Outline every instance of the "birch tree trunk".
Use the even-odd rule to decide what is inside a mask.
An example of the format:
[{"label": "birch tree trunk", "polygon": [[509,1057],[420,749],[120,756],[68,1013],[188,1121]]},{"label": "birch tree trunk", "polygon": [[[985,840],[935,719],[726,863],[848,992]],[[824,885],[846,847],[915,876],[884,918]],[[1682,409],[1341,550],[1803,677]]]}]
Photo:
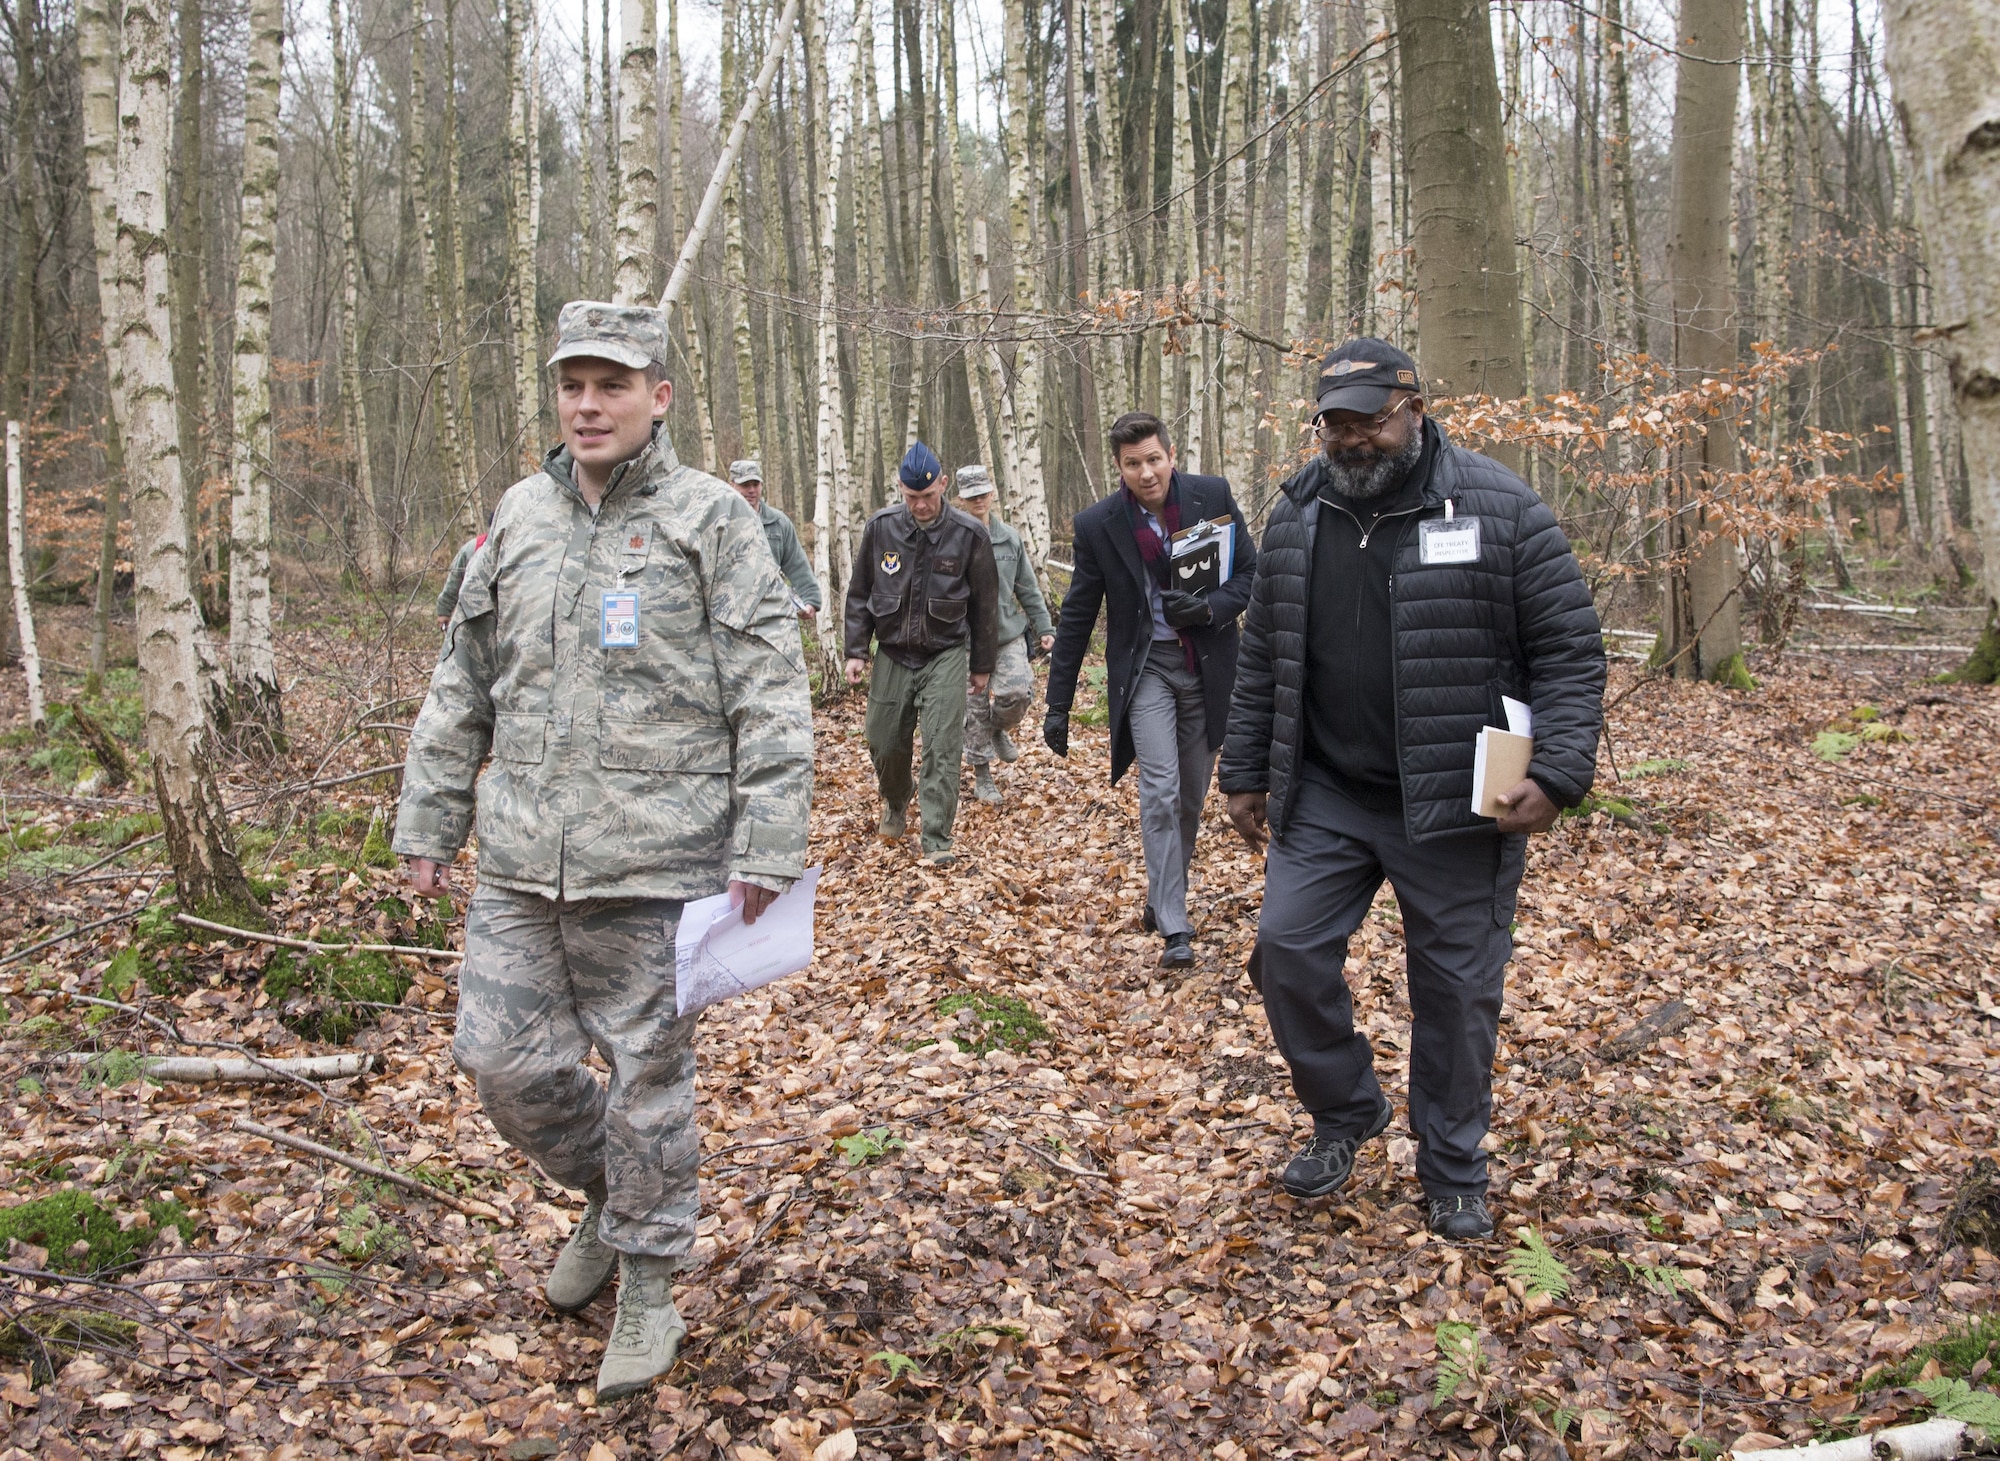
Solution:
[{"label": "birch tree trunk", "polygon": [[[506,0],[515,82],[510,108],[510,158],[514,171],[514,201],[510,230],[514,341],[515,393],[520,425],[519,457],[522,471],[535,471],[540,455],[541,348],[543,343],[538,300],[538,256],[541,202],[539,127],[540,77],[539,28],[534,0]],[[650,86],[647,93],[649,110],[653,105]],[[650,253],[650,230],[645,245]]]},{"label": "birch tree trunk", "polygon": [[1042,364],[1036,312],[1037,240],[1030,203],[1032,161],[1028,151],[1028,79],[1024,6],[1032,0],[1005,0],[1004,38],[1007,111],[1003,128],[1008,170],[1010,232],[1014,262],[1014,312],[1022,326],[1016,352],[1012,394],[1020,469],[1014,491],[1020,527],[1029,559],[1040,568],[1046,562],[1050,543],[1050,512],[1043,469],[1041,390]]},{"label": "birch tree trunk", "polygon": [[[1406,146],[1414,227],[1414,274],[1421,311],[1418,331],[1419,361],[1425,385],[1431,392],[1518,398],[1527,390],[1521,362],[1520,284],[1497,74],[1486,5],[1478,0],[1396,0],[1398,55],[1407,122]],[[1518,467],[1519,451],[1489,447],[1489,454]]]},{"label": "birch tree trunk", "polygon": [[1206,366],[1208,326],[1200,321],[1205,312],[1206,290],[1201,264],[1201,249],[1194,208],[1195,160],[1191,87],[1194,45],[1197,39],[1190,10],[1177,4],[1169,22],[1174,37],[1173,122],[1174,148],[1171,190],[1174,201],[1171,231],[1178,246],[1177,262],[1183,315],[1194,315],[1190,338],[1184,341],[1183,391],[1177,394],[1182,426],[1182,457],[1188,470],[1200,472],[1202,465],[1206,400],[1209,384]]},{"label": "birch tree trunk", "polygon": [[618,197],[612,298],[616,304],[644,303],[652,295],[652,265],[659,199],[657,115],[657,8],[654,0],[620,0],[620,54],[617,91],[618,131]]},{"label": "birch tree trunk", "polygon": [[[427,37],[426,0],[413,0],[411,27],[411,125],[408,147],[420,243],[423,292],[438,361],[449,361],[453,349],[447,312],[447,288],[439,255],[427,142],[429,103],[426,52]],[[457,397],[447,382],[446,390],[435,393],[439,464],[461,541],[478,535],[483,525],[479,504],[464,470]],[[586,222],[585,253],[588,264],[588,226]],[[588,156],[588,127],[584,133]]]},{"label": "birch tree trunk", "polygon": [[[80,0],[76,22],[81,89],[85,168],[100,313],[100,333],[107,355],[107,371],[122,319],[115,258],[117,241],[118,36],[112,20],[111,0]],[[124,471],[124,431],[121,396],[110,392],[110,411],[104,423],[106,471],[103,517],[91,636],[88,692],[101,693],[108,652],[109,619],[115,588],[117,536]]]},{"label": "birch tree trunk", "polygon": [[207,179],[203,165],[203,97],[205,76],[204,5],[201,0],[176,0],[174,18],[177,27],[178,83],[174,109],[169,204],[169,273],[175,332],[173,363],[189,532],[198,552],[190,567],[199,588],[208,553],[201,541],[200,495],[208,471],[210,422],[207,361],[201,322],[206,244],[203,215]]},{"label": "birch tree trunk", "polygon": [[[1251,0],[1230,0],[1225,36],[1220,123],[1215,129],[1215,155],[1223,156],[1222,247],[1219,270],[1220,302],[1237,322],[1248,322],[1255,290],[1253,260],[1254,232],[1250,220],[1251,136],[1249,105],[1252,41]],[[1214,336],[1217,348],[1221,438],[1219,457],[1223,473],[1242,494],[1251,492],[1252,345],[1240,332],[1218,330]]]},{"label": "birch tree trunk", "polygon": [[[944,91],[945,143],[950,149],[954,252],[959,283],[959,306],[964,306],[967,288],[973,288],[977,272],[968,219],[970,181],[965,163],[966,141],[961,121],[955,13],[962,0],[939,0],[940,52]],[[998,473],[1003,486],[1011,484],[1011,464],[997,461],[993,428],[988,416],[988,354],[983,345],[975,344],[961,352],[978,448],[982,462]],[[873,33],[866,0],[858,6],[857,59],[861,59],[863,46],[872,49]],[[863,253],[867,263],[871,299],[878,297],[873,291],[873,260],[866,243],[870,225],[865,205],[856,209],[863,232]],[[871,91],[865,125],[871,133],[875,130]],[[871,382],[862,386],[868,404],[873,407]],[[869,196],[865,181],[874,174],[866,166],[862,197]],[[870,150],[878,145],[871,136]]]},{"label": "birch tree trunk", "polygon": [[180,905],[244,926],[262,928],[264,918],[237,859],[213,773],[213,732],[205,711],[205,686],[195,644],[202,628],[192,592],[171,361],[171,318],[166,241],[166,196],[170,69],[165,0],[124,0],[116,176],[97,180],[117,200],[119,283],[126,301],[114,350],[113,395],[122,396],[132,493],[140,676],[151,768]]},{"label": "birch tree trunk", "polygon": [[470,410],[468,371],[465,364],[465,256],[460,208],[461,155],[458,126],[456,46],[456,0],[443,0],[444,36],[444,96],[441,143],[445,163],[443,300],[446,310],[447,387],[453,414],[467,429],[461,465],[464,497],[474,505],[476,522],[484,526],[477,465],[473,459],[476,442]]},{"label": "birch tree trunk", "polygon": [[[1962,437],[1973,523],[1982,554],[1982,586],[1991,613],[2000,612],[2000,142],[2000,13],[1990,6],[1963,7],[1948,0],[1887,0],[1884,11],[1887,45],[1885,57],[1899,115],[1908,136],[1935,303],[1936,334],[1945,359]],[[2000,670],[2000,619],[1992,618],[1966,676],[1991,681]]]},{"label": "birch tree trunk", "polygon": [[[1131,285],[1131,237],[1126,228],[1124,122],[1118,62],[1120,53],[1116,38],[1117,0],[1093,0],[1095,95],[1101,135],[1102,154],[1097,183],[1096,219],[1105,236],[1097,243],[1097,288],[1100,299]],[[1113,335],[1105,352],[1112,363],[1102,391],[1112,402],[1107,414],[1114,419],[1136,405],[1131,382],[1131,347],[1124,335]]]},{"label": "birch tree trunk", "polygon": [[[1369,247],[1371,266],[1367,287],[1366,328],[1371,334],[1394,342],[1402,312],[1402,264],[1395,236],[1395,153],[1391,106],[1391,73],[1396,60],[1394,44],[1380,44],[1372,51],[1365,68],[1367,139],[1369,160]],[[1389,0],[1368,0],[1367,25],[1371,38],[1391,33]]]},{"label": "birch tree trunk", "polygon": [[[279,120],[284,29],[284,0],[250,0],[241,202],[233,355],[232,461],[229,680],[234,718],[260,726],[276,745],[283,737],[283,715],[273,647],[270,581],[271,467],[275,452],[271,392],[270,337],[276,250],[276,214],[280,180]],[[415,31],[415,74],[421,79],[422,29]],[[454,457],[447,466],[447,483],[461,481]]]},{"label": "birch tree trunk", "polygon": [[[1088,174],[1083,80],[1082,0],[1065,0],[1065,126],[1069,175],[1070,252],[1074,309],[1093,289],[1090,254],[1097,234],[1096,203]],[[1106,472],[1097,384],[1097,359],[1104,352],[1093,339],[1075,353],[1077,389],[1072,428],[1081,445],[1082,465],[1093,497],[1098,493]]]},{"label": "birch tree trunk", "polygon": [[[1730,241],[1731,169],[1718,160],[1733,157],[1744,24],[1743,0],[1682,0],[1671,155],[1668,267],[1674,329],[1673,364],[1691,382],[1728,373],[1736,363],[1736,321]],[[1669,573],[1663,647],[1677,677],[1737,681],[1743,678],[1737,543],[1723,532],[1709,504],[1713,474],[1732,469],[1735,458],[1733,426],[1717,418],[1698,443],[1683,450],[1670,501],[1676,559]]]},{"label": "birch tree trunk", "polygon": [[831,96],[824,0],[808,0],[806,42],[816,113],[827,129],[822,142],[823,172],[818,184],[820,228],[814,253],[818,286],[817,349],[819,373],[813,559],[829,610],[827,630],[818,636],[822,663],[822,685],[828,690],[843,683],[841,635],[834,631],[833,607],[844,597],[848,550],[843,511],[847,470],[837,316],[835,312],[837,225],[840,173],[849,120],[851,88],[859,70],[859,54],[847,90]]},{"label": "birch tree trunk", "polygon": [[360,368],[359,280],[361,242],[354,181],[355,160],[352,136],[353,85],[352,68],[342,0],[328,0],[334,83],[333,145],[337,205],[342,236],[340,266],[340,388],[345,433],[352,456],[359,528],[359,566],[362,579],[371,586],[380,585],[387,567],[387,554],[372,467],[371,439]]},{"label": "birch tree trunk", "polygon": [[[738,421],[738,446],[745,457],[762,457],[763,443],[754,401],[757,366],[749,308],[749,286],[740,174],[732,170],[722,196],[725,287],[716,303],[721,304],[732,350],[729,367],[723,379]],[[742,96],[741,59],[738,48],[741,13],[737,0],[723,0],[720,63],[721,115],[729,115],[740,108]]]},{"label": "birch tree trunk", "polygon": [[20,422],[9,419],[5,427],[6,506],[8,527],[8,551],[13,607],[17,625],[24,672],[29,723],[38,733],[46,728],[46,711],[43,695],[40,660],[31,608],[25,549],[25,492],[22,475]]}]

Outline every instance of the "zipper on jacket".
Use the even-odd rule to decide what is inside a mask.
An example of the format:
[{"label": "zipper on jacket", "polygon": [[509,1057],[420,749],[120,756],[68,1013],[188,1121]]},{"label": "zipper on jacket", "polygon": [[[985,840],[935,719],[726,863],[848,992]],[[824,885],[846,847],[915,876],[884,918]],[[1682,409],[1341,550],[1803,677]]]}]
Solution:
[{"label": "zipper on jacket", "polygon": [[1424,511],[1424,505],[1420,503],[1410,508],[1378,515],[1365,529],[1354,513],[1346,507],[1320,496],[1319,500],[1323,505],[1332,507],[1350,518],[1360,535],[1359,547],[1365,551],[1374,531],[1389,520],[1401,518]]}]

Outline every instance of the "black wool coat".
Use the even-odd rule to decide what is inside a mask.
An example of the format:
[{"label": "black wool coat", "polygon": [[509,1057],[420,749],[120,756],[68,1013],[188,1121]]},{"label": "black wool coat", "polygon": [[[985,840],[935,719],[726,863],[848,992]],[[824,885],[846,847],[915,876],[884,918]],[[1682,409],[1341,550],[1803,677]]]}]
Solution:
[{"label": "black wool coat", "polygon": [[[1554,514],[1516,474],[1489,458],[1453,445],[1435,428],[1429,440],[1439,450],[1419,512],[1401,520],[1390,585],[1398,757],[1407,833],[1412,840],[1494,824],[1470,810],[1475,739],[1482,726],[1505,727],[1503,695],[1532,706],[1534,748],[1529,774],[1560,806],[1577,806],[1592,786],[1607,670],[1600,626],[1582,571]],[[1268,791],[1268,824],[1281,839],[1290,820],[1307,733],[1302,687],[1309,656],[1306,637],[1314,538],[1326,472],[1318,457],[1287,481],[1268,521],[1217,780],[1223,793]],[[1423,565],[1419,522],[1444,518],[1447,499],[1457,519],[1478,519],[1481,551],[1474,563]]]},{"label": "black wool coat", "polygon": [[[1049,710],[1067,712],[1073,704],[1077,679],[1101,608],[1105,612],[1107,677],[1112,735],[1112,780],[1114,785],[1136,758],[1128,719],[1131,699],[1152,644],[1153,626],[1148,588],[1153,580],[1141,556],[1121,489],[1073,518],[1074,570],[1070,589],[1063,599],[1053,648],[1047,694]],[[1257,566],[1256,547],[1225,478],[1176,472],[1174,478],[1183,529],[1201,520],[1232,519],[1234,535],[1232,577],[1207,595],[1213,621],[1191,631],[1205,693],[1208,744],[1212,750],[1222,747],[1236,670],[1239,633],[1236,621],[1248,603]]]}]

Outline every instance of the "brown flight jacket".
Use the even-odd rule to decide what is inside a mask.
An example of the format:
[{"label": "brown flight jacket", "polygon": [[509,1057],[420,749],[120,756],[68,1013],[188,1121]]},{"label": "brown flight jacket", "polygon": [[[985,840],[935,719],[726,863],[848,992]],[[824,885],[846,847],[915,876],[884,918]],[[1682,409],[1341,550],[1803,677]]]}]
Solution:
[{"label": "brown flight jacket", "polygon": [[874,513],[864,526],[845,600],[845,651],[848,658],[867,659],[871,636],[892,660],[917,669],[943,651],[969,640],[969,673],[991,674],[997,658],[998,578],[989,532],[976,518],[947,504],[940,522],[928,531],[917,523],[907,507],[899,503]]}]

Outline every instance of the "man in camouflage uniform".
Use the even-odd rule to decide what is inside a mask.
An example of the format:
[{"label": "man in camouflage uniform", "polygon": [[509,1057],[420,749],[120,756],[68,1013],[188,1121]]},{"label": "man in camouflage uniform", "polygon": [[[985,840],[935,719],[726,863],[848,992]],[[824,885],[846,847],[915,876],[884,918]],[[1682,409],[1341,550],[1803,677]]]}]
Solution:
[{"label": "man in camouflage uniform", "polygon": [[[921,727],[924,748],[919,796],[924,862],[941,868],[956,862],[952,840],[959,795],[967,693],[985,692],[997,652],[997,579],[987,530],[969,514],[953,509],[944,498],[949,480],[933,450],[917,441],[898,467],[902,501],[873,514],[862,529],[845,603],[845,674],[850,685],[869,679],[866,736],[882,802],[879,835],[892,841],[904,836],[912,779],[914,736]],[[870,672],[870,640],[880,648]]]},{"label": "man in camouflage uniform", "polygon": [[[469,906],[454,1053],[499,1133],[589,1204],[548,1278],[547,1298],[561,1312],[580,1310],[619,1272],[618,1310],[597,1382],[600,1401],[635,1393],[670,1367],[686,1329],[673,1305],[672,1277],[694,1242],[698,1197],[692,1020],[676,1016],[674,938],[684,900],[729,890],[751,921],[803,871],[812,775],[810,702],[797,619],[755,513],[725,483],[680,464],[660,421],[671,400],[662,317],[650,309],[581,302],[564,307],[553,357],[562,444],[500,501],[485,548],[472,558],[410,746],[394,847],[410,859],[417,892],[435,897],[478,815],[479,883]],[[606,1090],[582,1066],[593,1045],[612,1071]]]},{"label": "man in camouflage uniform", "polygon": [[729,464],[730,482],[758,515],[774,559],[791,588],[801,617],[811,621],[823,605],[821,586],[811,567],[794,526],[785,514],[762,498],[762,467],[755,459],[739,459]]},{"label": "man in camouflage uniform", "polygon": [[1003,799],[990,766],[995,757],[1011,764],[1020,754],[1009,734],[1021,722],[1033,698],[1034,685],[1026,639],[1031,629],[1044,653],[1055,643],[1051,619],[1020,533],[993,514],[997,499],[990,471],[982,465],[968,465],[957,473],[959,506],[986,526],[991,539],[998,583],[998,650],[993,674],[986,690],[969,694],[964,728],[965,760],[974,767],[974,795],[982,802],[995,805]]}]

